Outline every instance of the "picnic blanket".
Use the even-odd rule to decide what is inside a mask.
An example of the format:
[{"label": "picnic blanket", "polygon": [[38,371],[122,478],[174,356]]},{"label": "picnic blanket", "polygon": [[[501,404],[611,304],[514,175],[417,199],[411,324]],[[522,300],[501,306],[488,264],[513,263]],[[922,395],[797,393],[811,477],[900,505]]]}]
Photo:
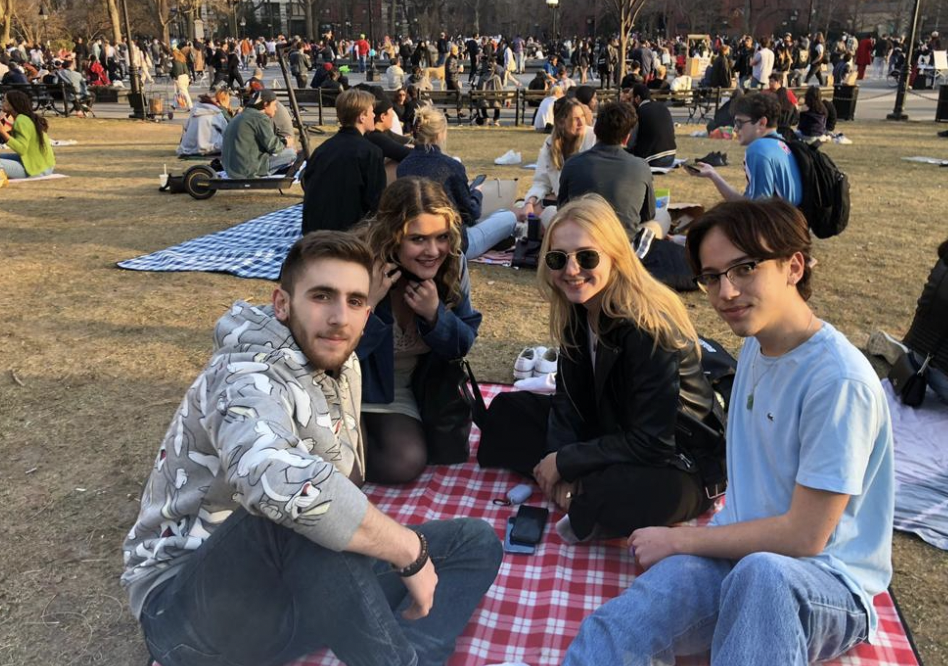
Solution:
[{"label": "picnic blanket", "polygon": [[[564,514],[543,500],[538,488],[527,502],[552,509],[544,537],[535,555],[505,555],[496,580],[457,643],[457,650],[449,666],[478,666],[508,662],[523,662],[531,666],[550,666],[560,664],[583,619],[603,603],[621,593],[638,573],[621,540],[574,546],[563,543],[551,525]],[[478,468],[473,452],[470,461],[464,465],[429,467],[417,481],[406,486],[391,487],[366,485],[366,494],[383,511],[404,525],[455,517],[476,517],[490,522],[501,539],[507,518],[515,514],[517,507],[493,505],[492,499],[503,498],[510,489],[524,479],[511,472]],[[878,645],[860,645],[842,658],[826,663],[836,666],[887,666],[919,664],[890,594],[878,594],[874,601],[880,617]],[[340,663],[328,652],[320,652],[294,662],[293,666],[328,666]],[[481,385],[486,402],[511,386]],[[707,663],[707,659],[680,659],[677,663],[695,666]],[[472,449],[476,451],[479,434],[475,426],[471,435]],[[708,514],[696,522],[705,523],[711,518]]]},{"label": "picnic blanket", "polygon": [[277,280],[284,259],[290,247],[301,235],[302,207],[301,203],[262,216],[221,231],[193,239],[172,247],[116,263],[121,268],[143,271],[193,271],[230,273],[239,277]]},{"label": "picnic blanket", "polygon": [[948,406],[941,402],[930,389],[922,406],[916,409],[903,405],[896,397],[889,381],[883,381],[891,416],[895,446],[895,468],[896,488],[894,525],[896,529],[916,534],[926,542],[943,550],[948,550]]},{"label": "picnic blanket", "polygon": [[53,173],[48,175],[14,179],[10,179],[8,182],[9,185],[13,185],[46,180],[68,178],[67,175],[60,173]]}]

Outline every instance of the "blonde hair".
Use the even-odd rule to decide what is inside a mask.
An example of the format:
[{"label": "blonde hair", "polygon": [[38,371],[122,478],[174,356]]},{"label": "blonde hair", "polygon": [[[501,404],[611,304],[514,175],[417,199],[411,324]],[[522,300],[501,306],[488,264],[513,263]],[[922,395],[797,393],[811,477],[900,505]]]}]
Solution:
[{"label": "blonde hair", "polygon": [[461,233],[461,218],[442,186],[433,180],[412,176],[397,179],[383,191],[376,215],[359,227],[358,234],[370,247],[374,256],[384,261],[394,261],[411,221],[424,213],[442,217],[449,226],[449,258],[442,263],[434,280],[440,298],[449,308],[461,301],[460,279]]},{"label": "blonde hair", "polygon": [[412,132],[416,144],[425,146],[432,145],[440,145],[447,131],[447,122],[444,113],[430,105],[423,105],[416,110]]},{"label": "blonde hair", "polygon": [[652,277],[633,253],[627,233],[609,203],[599,195],[589,194],[573,200],[558,210],[547,229],[542,243],[538,271],[539,290],[550,304],[550,335],[567,355],[575,343],[568,338],[568,333],[576,324],[575,309],[559,290],[553,286],[551,271],[542,259],[550,248],[550,244],[558,225],[573,221],[597,241],[600,251],[612,260],[612,269],[601,296],[601,311],[611,319],[630,321],[654,339],[654,346],[673,352],[693,347],[698,350],[696,331],[682,302],[675,292]]},{"label": "blonde hair", "polygon": [[367,110],[374,112],[375,97],[372,93],[354,88],[341,92],[335,102],[336,111],[339,124],[343,127],[353,127],[363,113]]},{"label": "blonde hair", "polygon": [[584,108],[583,104],[574,98],[563,97],[557,100],[554,106],[554,125],[550,140],[550,155],[552,163],[557,170],[561,170],[566,160],[580,150],[584,136],[583,132],[574,137],[567,134],[567,130],[575,108]]}]

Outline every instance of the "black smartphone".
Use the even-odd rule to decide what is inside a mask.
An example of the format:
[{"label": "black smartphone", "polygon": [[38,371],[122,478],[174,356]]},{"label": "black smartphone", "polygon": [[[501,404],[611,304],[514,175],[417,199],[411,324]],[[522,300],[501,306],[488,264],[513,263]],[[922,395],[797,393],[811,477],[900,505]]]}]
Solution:
[{"label": "black smartphone", "polygon": [[536,545],[541,541],[549,513],[546,508],[527,505],[521,505],[516,516],[509,540],[514,544],[529,545]]},{"label": "black smartphone", "polygon": [[693,165],[687,163],[682,165],[688,173],[696,175],[701,173],[700,169]]},{"label": "black smartphone", "polygon": [[470,185],[470,189],[472,190],[476,188],[483,183],[486,179],[486,175],[482,174],[477,176],[476,176]]}]

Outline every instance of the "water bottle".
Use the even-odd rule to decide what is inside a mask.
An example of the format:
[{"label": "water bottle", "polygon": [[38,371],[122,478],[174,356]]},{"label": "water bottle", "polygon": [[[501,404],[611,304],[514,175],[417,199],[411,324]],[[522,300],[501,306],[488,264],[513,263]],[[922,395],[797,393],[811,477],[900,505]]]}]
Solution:
[{"label": "water bottle", "polygon": [[537,215],[530,213],[527,217],[527,239],[539,241],[541,237],[540,228],[541,230],[541,224],[540,219]]}]

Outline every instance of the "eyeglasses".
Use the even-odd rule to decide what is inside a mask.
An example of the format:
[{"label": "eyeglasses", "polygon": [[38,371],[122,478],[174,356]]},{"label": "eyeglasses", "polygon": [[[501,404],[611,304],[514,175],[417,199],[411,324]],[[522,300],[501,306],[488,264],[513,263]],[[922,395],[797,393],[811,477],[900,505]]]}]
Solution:
[{"label": "eyeglasses", "polygon": [[588,270],[596,268],[600,262],[600,253],[596,250],[586,249],[570,253],[559,250],[552,250],[547,252],[545,256],[545,263],[550,270],[556,271],[563,270],[566,266],[570,257],[574,256],[577,263],[581,269]]},{"label": "eyeglasses", "polygon": [[731,284],[736,287],[741,287],[750,281],[753,277],[759,265],[771,259],[753,260],[736,264],[724,271],[719,273],[704,273],[699,275],[694,278],[694,282],[703,286],[709,289],[719,289],[721,277],[726,277]]},{"label": "eyeglasses", "polygon": [[733,126],[735,130],[741,130],[743,126],[757,122],[751,119],[743,120],[745,119],[739,119],[735,118],[734,121]]}]

